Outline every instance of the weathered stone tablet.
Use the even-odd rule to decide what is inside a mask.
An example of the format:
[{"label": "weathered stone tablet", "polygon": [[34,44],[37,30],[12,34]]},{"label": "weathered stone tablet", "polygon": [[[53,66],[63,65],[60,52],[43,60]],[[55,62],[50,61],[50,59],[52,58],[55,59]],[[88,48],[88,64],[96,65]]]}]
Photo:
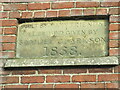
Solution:
[{"label": "weathered stone tablet", "polygon": [[61,58],[77,58],[94,57],[107,56],[108,54],[108,24],[107,20],[69,20],[67,21],[57,21],[39,22],[25,23],[18,26],[17,42],[16,57],[19,58],[38,58],[42,59]]}]

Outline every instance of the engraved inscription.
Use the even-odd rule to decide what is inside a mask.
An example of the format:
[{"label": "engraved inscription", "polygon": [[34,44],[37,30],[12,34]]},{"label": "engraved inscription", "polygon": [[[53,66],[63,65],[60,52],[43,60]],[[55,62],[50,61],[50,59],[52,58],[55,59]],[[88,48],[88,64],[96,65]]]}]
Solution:
[{"label": "engraved inscription", "polygon": [[61,47],[62,48],[58,47],[62,50],[57,49],[59,48],[57,47],[48,48],[50,47],[44,47],[45,52],[44,50],[45,55],[43,55],[47,57],[50,56],[67,56],[65,55],[70,56],[74,56],[80,54],[79,52],[78,54],[77,47],[78,46],[72,46],[70,47],[65,46]]},{"label": "engraved inscription", "polygon": [[108,54],[108,29],[108,24],[107,20],[84,20],[80,20],[74,21],[76,20],[72,20],[70,21],[58,21],[44,22],[40,22],[26,23],[19,25],[18,29],[17,46],[16,57],[19,58],[71,58],[92,57],[107,56]]}]

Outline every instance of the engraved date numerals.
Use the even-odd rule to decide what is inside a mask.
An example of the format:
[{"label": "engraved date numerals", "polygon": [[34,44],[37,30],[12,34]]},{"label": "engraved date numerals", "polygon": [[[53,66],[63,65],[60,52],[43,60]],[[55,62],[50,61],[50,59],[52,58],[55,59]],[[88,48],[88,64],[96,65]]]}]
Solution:
[{"label": "engraved date numerals", "polygon": [[48,47],[44,47],[44,54],[46,55],[43,55],[47,57],[48,56],[76,56],[81,54],[79,52],[78,54],[77,47],[78,46],[74,46],[66,47],[68,46],[64,46],[60,48],[56,47],[50,47],[52,48]]}]

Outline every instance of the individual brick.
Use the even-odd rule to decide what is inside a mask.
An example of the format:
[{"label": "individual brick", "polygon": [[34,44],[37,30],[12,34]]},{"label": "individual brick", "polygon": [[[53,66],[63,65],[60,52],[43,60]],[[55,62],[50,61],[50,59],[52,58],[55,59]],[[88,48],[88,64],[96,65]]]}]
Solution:
[{"label": "individual brick", "polygon": [[87,70],[89,70],[89,73],[112,73],[113,68],[92,68]]},{"label": "individual brick", "polygon": [[35,74],[35,70],[13,70],[12,73],[12,75],[24,75]]},{"label": "individual brick", "polygon": [[12,72],[8,70],[4,70],[3,68],[0,68],[0,75],[8,75]]},{"label": "individual brick", "polygon": [[57,17],[57,11],[47,11],[46,13],[46,17]]},{"label": "individual brick", "polygon": [[38,12],[34,12],[34,18],[44,18],[45,16],[45,11],[36,11]]},{"label": "individual brick", "polygon": [[86,89],[91,88],[89,89],[96,88],[105,88],[105,87],[104,83],[98,83],[92,84],[94,83],[91,83],[87,84],[81,84],[81,88],[88,88]]},{"label": "individual brick", "polygon": [[22,14],[21,18],[32,18],[33,12],[22,12]]},{"label": "individual brick", "polygon": [[74,2],[54,2],[56,3],[52,3],[52,9],[59,9],[72,8],[74,7]]},{"label": "individual brick", "polygon": [[35,88],[33,89],[38,88],[53,88],[53,85],[51,84],[34,84],[36,85],[31,85],[30,88]]},{"label": "individual brick", "polygon": [[47,76],[46,79],[47,84],[48,83],[52,83],[65,82],[70,82],[70,76],[66,75],[61,75],[57,76]]},{"label": "individual brick", "polygon": [[95,82],[96,80],[96,75],[75,75],[72,77],[72,81],[75,82]]},{"label": "individual brick", "polygon": [[96,15],[107,15],[108,13],[107,14],[107,9],[105,8],[101,8],[103,9],[97,9],[96,11]]},{"label": "individual brick", "polygon": [[120,24],[110,24],[109,26],[109,30],[112,31],[120,31]]},{"label": "individual brick", "polygon": [[4,89],[5,87],[5,90],[8,89],[6,90],[10,89],[14,89],[19,88],[19,89],[28,90],[28,85],[5,85]]},{"label": "individual brick", "polygon": [[111,89],[109,88],[114,89],[112,88],[116,89],[114,88],[118,89],[119,87],[119,83],[106,83],[106,88],[107,88]]},{"label": "individual brick", "polygon": [[0,35],[3,34],[3,30],[4,29],[0,28]]},{"label": "individual brick", "polygon": [[3,50],[15,50],[15,44],[13,43],[4,43],[3,46]]},{"label": "individual brick", "polygon": [[22,10],[26,10],[27,6],[26,4],[4,4],[3,6],[3,10],[6,11],[13,11]]},{"label": "individual brick", "polygon": [[15,83],[19,83],[19,77],[11,76],[3,76],[5,77],[1,77],[2,81],[1,85],[2,84],[10,84]]},{"label": "individual brick", "polygon": [[70,16],[70,10],[60,10],[59,13],[59,15],[57,16],[61,17],[66,16]]},{"label": "individual brick", "polygon": [[8,12],[0,12],[0,18],[7,18],[8,16]]},{"label": "individual brick", "polygon": [[120,40],[110,40],[109,43],[109,47],[112,48],[116,48],[120,47]]},{"label": "individual brick", "polygon": [[106,2],[101,2],[101,6],[106,7],[115,7],[119,6],[119,2],[113,2],[115,1],[111,2],[110,1]]},{"label": "individual brick", "polygon": [[84,9],[83,11],[84,15],[95,15],[95,9]]},{"label": "individual brick", "polygon": [[120,13],[120,8],[110,8],[109,13],[111,15],[119,15]]},{"label": "individual brick", "polygon": [[119,23],[120,21],[120,16],[110,16],[110,21],[108,22],[115,23]]},{"label": "individual brick", "polygon": [[20,18],[21,16],[20,17],[20,12],[10,12],[9,14],[9,18]]},{"label": "individual brick", "polygon": [[55,88],[72,88],[76,89],[79,88],[79,84],[57,84],[56,83]]},{"label": "individual brick", "polygon": [[16,28],[10,28],[12,27],[8,28],[2,28],[3,32],[3,34],[16,34],[17,32]]},{"label": "individual brick", "polygon": [[103,75],[98,75],[98,81],[118,81],[118,74],[105,74]]},{"label": "individual brick", "polygon": [[109,35],[109,39],[120,39],[120,32],[110,32]]},{"label": "individual brick", "polygon": [[71,12],[71,16],[81,16],[83,11],[82,9],[72,9]]},{"label": "individual brick", "polygon": [[18,22],[17,24],[17,20],[0,20],[0,26],[17,26]]},{"label": "individual brick", "polygon": [[117,49],[110,49],[109,51],[109,55],[112,56],[120,55],[120,49],[119,48]]},{"label": "individual brick", "polygon": [[8,51],[10,52],[5,51],[3,52],[2,53],[2,58],[14,58],[15,56],[15,52],[12,52]]},{"label": "individual brick", "polygon": [[59,69],[42,69],[37,71],[39,72],[37,73],[42,74],[61,74],[61,70]]},{"label": "individual brick", "polygon": [[44,82],[44,78],[46,77],[42,76],[23,76],[21,79],[21,83],[43,83]]},{"label": "individual brick", "polygon": [[16,36],[3,36],[2,38],[2,42],[16,42]]},{"label": "individual brick", "polygon": [[28,6],[28,10],[43,10],[50,9],[50,3],[29,3]]},{"label": "individual brick", "polygon": [[63,69],[63,73],[66,74],[74,74],[72,73],[76,74],[83,73],[87,73],[87,69],[83,69],[79,68],[77,69]]},{"label": "individual brick", "polygon": [[76,2],[76,6],[77,8],[90,7],[99,7],[100,5],[100,3],[98,2]]},{"label": "individual brick", "polygon": [[114,67],[114,72],[116,73],[120,73],[120,65]]}]

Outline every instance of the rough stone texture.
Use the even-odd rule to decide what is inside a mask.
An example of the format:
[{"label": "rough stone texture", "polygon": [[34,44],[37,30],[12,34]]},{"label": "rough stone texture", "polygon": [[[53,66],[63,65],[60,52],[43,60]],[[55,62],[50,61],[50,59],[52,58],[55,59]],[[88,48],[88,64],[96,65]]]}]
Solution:
[{"label": "rough stone texture", "polygon": [[0,68],[4,67],[4,64],[7,62],[5,61],[7,60],[3,59],[4,60],[0,59]]},{"label": "rough stone texture", "polygon": [[50,60],[46,59],[8,59],[5,65],[5,67],[27,67],[31,66],[29,67],[38,66],[60,66],[75,65],[116,65],[120,64],[118,62],[118,58],[116,57],[99,57],[101,58],[95,57],[97,58],[80,58],[66,59],[48,59]]},{"label": "rough stone texture", "polygon": [[17,50],[16,55],[17,53],[17,58],[45,58],[49,59],[54,58],[77,58],[82,57],[80,58],[87,57],[94,57],[107,56],[108,54],[108,33],[107,28],[108,30],[108,24],[107,20],[70,20],[68,21],[58,21],[40,22],[26,23],[19,25],[17,41]]}]

